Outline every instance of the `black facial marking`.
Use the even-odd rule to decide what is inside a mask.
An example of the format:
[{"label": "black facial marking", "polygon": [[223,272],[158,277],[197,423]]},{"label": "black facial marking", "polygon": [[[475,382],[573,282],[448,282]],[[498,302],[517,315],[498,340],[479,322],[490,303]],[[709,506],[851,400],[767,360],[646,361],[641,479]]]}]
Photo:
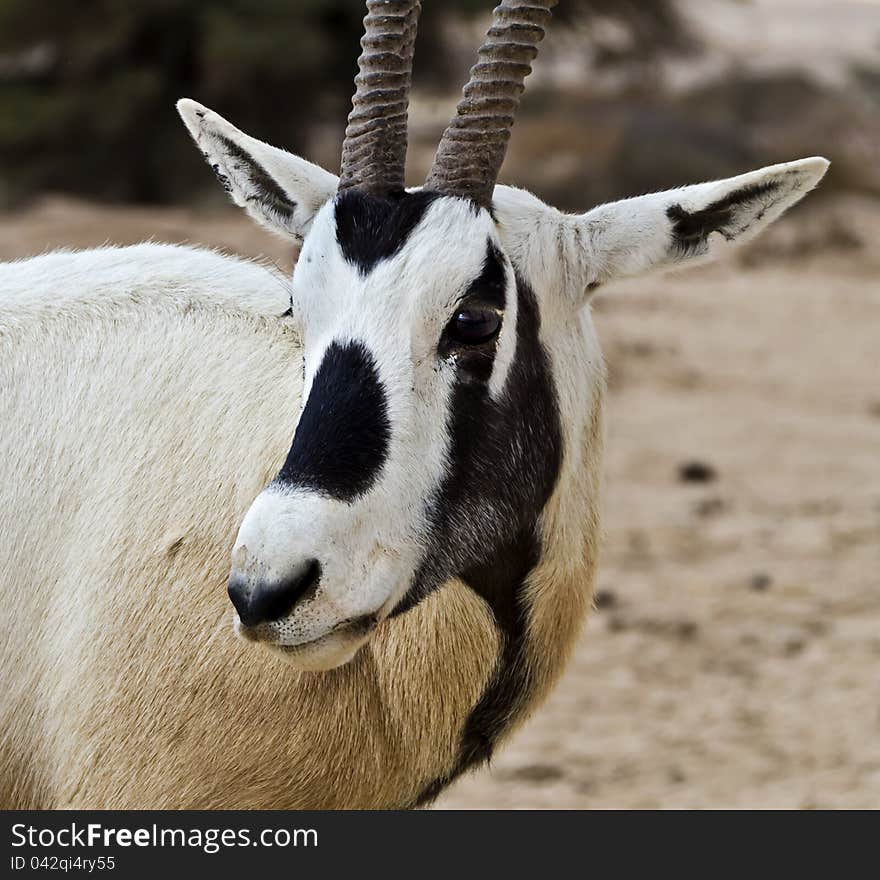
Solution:
[{"label": "black facial marking", "polygon": [[529,671],[525,659],[527,610],[523,594],[525,580],[542,556],[537,522],[556,484],[563,453],[560,415],[549,361],[539,339],[540,317],[534,294],[522,278],[517,277],[517,305],[516,350],[502,397],[493,401],[486,382],[459,370],[452,395],[448,428],[451,439],[448,472],[428,512],[431,523],[427,551],[410,589],[394,613],[399,614],[411,608],[451,576],[459,576],[490,605],[504,644],[492,680],[468,719],[463,732],[458,761],[451,774],[428,785],[416,803],[425,803],[461,773],[490,757],[498,735],[515,716],[530,688]]},{"label": "black facial marking", "polygon": [[760,219],[764,211],[774,203],[771,197],[781,186],[780,181],[770,181],[743,187],[698,211],[688,212],[679,204],[671,205],[665,212],[673,224],[672,253],[678,259],[706,253],[709,234],[719,232],[728,240],[732,240],[744,230],[736,222],[736,209],[750,202],[761,200],[768,203],[758,215],[750,215],[750,219]]},{"label": "black facial marking", "polygon": [[357,268],[362,275],[366,275],[381,261],[391,257],[398,253],[421,220],[430,204],[440,196],[436,192],[420,191],[412,193],[401,192],[384,197],[375,197],[356,190],[347,190],[337,197],[335,211],[337,239],[345,259]]},{"label": "black facial marking", "polygon": [[[222,145],[225,151],[239,164],[238,168],[245,172],[253,188],[253,192],[248,196],[248,200],[262,202],[286,220],[291,220],[297,205],[262,166],[248,153],[232,140],[222,135],[213,135]],[[229,181],[215,163],[212,167],[226,190],[230,189]]]},{"label": "black facial marking", "polygon": [[487,242],[486,254],[480,275],[472,282],[461,301],[461,306],[474,304],[492,306],[498,309],[503,309],[506,304],[506,283],[505,260],[490,238]]},{"label": "black facial marking", "polygon": [[344,345],[334,342],[327,349],[313,381],[309,396],[297,426],[292,446],[276,481],[293,486],[307,488],[339,500],[350,502],[368,490],[376,479],[387,457],[390,433],[386,396],[373,357],[362,343],[351,342]]},{"label": "black facial marking", "polygon": [[[484,261],[480,274],[470,285],[456,306],[456,314],[463,310],[484,308],[503,312],[506,304],[506,275],[504,258],[492,241],[488,239]],[[462,340],[458,338],[453,323],[445,328],[438,345],[438,355],[445,358],[456,357],[459,381],[472,381],[487,382],[491,376],[495,352],[495,338],[488,340],[485,344],[475,345],[462,344]]]},{"label": "black facial marking", "polygon": [[407,610],[448,578],[493,558],[499,547],[526,526],[533,526],[552,492],[562,459],[561,427],[555,387],[547,355],[539,339],[540,318],[534,294],[528,284],[517,275],[517,308],[516,348],[503,393],[497,401],[490,396],[487,379],[479,380],[459,367],[451,397],[447,428],[450,438],[449,463],[446,475],[429,507],[430,547],[397,613]]}]

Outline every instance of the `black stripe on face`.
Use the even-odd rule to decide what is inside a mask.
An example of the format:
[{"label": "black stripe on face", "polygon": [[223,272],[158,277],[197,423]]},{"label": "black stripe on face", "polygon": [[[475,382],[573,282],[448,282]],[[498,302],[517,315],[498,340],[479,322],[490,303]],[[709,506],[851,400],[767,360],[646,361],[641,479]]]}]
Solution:
[{"label": "black stripe on face", "polygon": [[[486,253],[480,274],[468,287],[454,309],[456,313],[473,309],[487,309],[503,313],[506,303],[506,274],[504,258],[490,238],[487,242]],[[484,344],[468,345],[457,341],[449,326],[446,327],[436,350],[441,358],[455,357],[458,372],[457,381],[473,380],[486,383],[490,379],[494,363],[497,339],[493,339]]]},{"label": "black stripe on face", "polygon": [[490,758],[497,736],[511,723],[527,698],[531,685],[526,656],[528,610],[523,596],[525,581],[542,556],[537,522],[555,487],[562,461],[563,449],[560,415],[549,361],[539,339],[540,317],[534,292],[517,276],[517,346],[502,398],[496,401],[489,394],[487,381],[475,381],[473,376],[458,375],[453,391],[448,427],[451,438],[448,472],[430,509],[429,548],[410,589],[394,613],[407,611],[451,576],[460,577],[491,606],[504,643],[494,676],[464,726],[457,764],[451,773],[427,787],[416,803],[422,804],[436,796],[448,783],[473,766]]},{"label": "black stripe on face", "polygon": [[334,342],[327,349],[313,381],[309,396],[297,426],[292,446],[276,481],[291,486],[306,488],[345,502],[351,502],[373,485],[387,458],[390,435],[390,426],[386,396],[372,355],[361,342],[343,344]]},{"label": "black stripe on face", "polygon": [[506,275],[504,258],[493,241],[488,239],[486,249],[486,254],[480,275],[472,282],[462,299],[459,305],[467,305],[474,304],[491,306],[500,310],[504,310],[506,303]]},{"label": "black stripe on face", "polygon": [[750,222],[760,220],[764,210],[755,211],[751,203],[762,201],[769,207],[773,202],[772,195],[782,186],[777,180],[743,187],[697,211],[688,212],[679,204],[670,205],[665,214],[673,222],[671,251],[673,258],[680,259],[701,255],[708,252],[708,236],[714,232],[720,232],[727,241],[735,239],[745,228],[736,222],[737,209],[746,208]]},{"label": "black stripe on face", "polygon": [[335,207],[336,231],[338,243],[345,259],[359,270],[361,275],[366,275],[380,262],[393,256],[399,252],[420,222],[431,203],[440,197],[437,193],[426,191],[393,194],[386,197],[375,197],[356,190],[347,190],[337,197]]}]

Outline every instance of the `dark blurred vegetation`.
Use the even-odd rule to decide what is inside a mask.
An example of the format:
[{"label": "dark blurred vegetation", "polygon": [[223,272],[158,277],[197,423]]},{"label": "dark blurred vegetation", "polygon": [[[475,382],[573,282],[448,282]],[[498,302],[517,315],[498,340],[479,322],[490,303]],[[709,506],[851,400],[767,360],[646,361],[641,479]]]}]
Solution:
[{"label": "dark blurred vegetation", "polygon": [[[59,0],[0,0],[0,203],[11,204],[32,193],[47,190],[81,193],[97,198],[159,203],[184,198],[208,182],[172,108],[177,98],[188,95],[214,107],[243,128],[295,151],[306,148],[310,128],[324,124],[341,130],[348,110],[364,11],[362,0]],[[642,54],[682,44],[683,29],[668,0],[585,0],[567,3],[558,17],[569,20],[575,15],[609,16],[621,22],[633,34],[632,49]],[[430,0],[424,4],[417,58],[417,82],[437,89],[462,80],[466,71],[448,69],[449,53],[441,50],[442,15],[488,15],[492,4],[483,0]],[[614,62],[613,51],[603,61]]]},{"label": "dark blurred vegetation", "polygon": [[[172,105],[182,95],[204,102],[253,135],[334,166],[350,101],[364,6],[357,0],[0,0],[0,206],[15,205],[42,191],[66,192],[103,200],[162,203],[189,199],[214,186],[182,128]],[[877,157],[880,75],[875,69],[854,70],[852,89],[836,90],[815,83],[801,71],[764,77],[736,71],[676,94],[666,92],[653,66],[665,57],[697,55],[701,50],[673,0],[567,0],[556,7],[554,33],[578,26],[574,48],[585,71],[584,83],[564,88],[532,86],[522,109],[504,175],[569,209],[610,198],[730,174],[755,166],[818,152],[836,160],[830,183],[880,193],[880,169]],[[476,45],[461,46],[463,29],[454,25],[470,17],[489,22],[492,0],[425,0],[416,57],[415,83],[420,94],[447,97],[459,89]],[[412,153],[422,165],[440,130],[414,132]],[[627,72],[613,92],[595,87],[593,80],[618,70]]]}]

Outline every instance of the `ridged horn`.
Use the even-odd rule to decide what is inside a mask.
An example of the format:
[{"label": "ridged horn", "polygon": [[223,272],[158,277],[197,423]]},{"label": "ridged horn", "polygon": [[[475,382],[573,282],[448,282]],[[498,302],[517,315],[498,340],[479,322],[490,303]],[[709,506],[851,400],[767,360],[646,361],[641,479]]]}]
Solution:
[{"label": "ridged horn", "polygon": [[364,20],[364,35],[361,41],[362,52],[358,60],[359,72],[355,80],[356,90],[352,100],[353,107],[348,119],[342,151],[339,192],[354,187],[374,195],[380,195],[403,190],[407,142],[407,116],[414,46],[421,4],[416,0],[401,3],[394,0],[367,0],[367,14]]},{"label": "ridged horn", "polygon": [[505,154],[515,116],[524,87],[524,81],[537,54],[537,44],[542,40],[556,0],[503,0],[493,13],[493,21],[457,108],[456,113],[443,135],[425,186],[440,193],[468,198],[480,206],[488,207]]}]

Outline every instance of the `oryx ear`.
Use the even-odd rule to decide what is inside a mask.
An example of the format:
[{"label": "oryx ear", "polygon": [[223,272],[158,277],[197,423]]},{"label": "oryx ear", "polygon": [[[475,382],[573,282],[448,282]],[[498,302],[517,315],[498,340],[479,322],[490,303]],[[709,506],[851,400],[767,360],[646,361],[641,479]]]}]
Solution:
[{"label": "oryx ear", "polygon": [[319,208],[336,194],[338,177],[312,163],[246,135],[216,113],[190,99],[181,99],[177,104],[178,111],[194,140],[231,198],[259,223],[277,234],[301,242]]},{"label": "oryx ear", "polygon": [[570,220],[574,222],[585,289],[610,280],[712,257],[713,241],[722,238],[729,242],[743,242],[753,237],[816,186],[830,165],[824,158],[815,157],[769,167],[725,180],[689,186],[603,205]]}]

